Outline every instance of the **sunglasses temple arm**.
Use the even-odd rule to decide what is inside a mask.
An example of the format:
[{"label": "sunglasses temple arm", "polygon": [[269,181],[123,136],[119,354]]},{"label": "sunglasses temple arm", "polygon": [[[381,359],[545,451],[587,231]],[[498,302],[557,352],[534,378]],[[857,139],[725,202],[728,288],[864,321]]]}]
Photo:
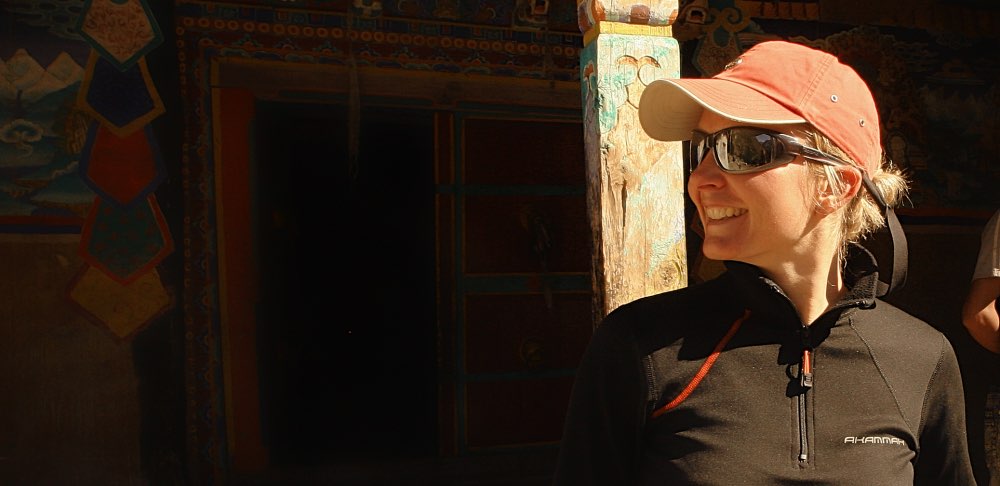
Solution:
[{"label": "sunglasses temple arm", "polygon": [[882,210],[891,238],[890,242],[892,247],[893,258],[889,273],[888,283],[880,282],[879,296],[883,296],[905,284],[908,261],[908,249],[905,234],[893,209],[888,206],[880,192],[864,171],[862,171],[862,181],[866,189]]}]

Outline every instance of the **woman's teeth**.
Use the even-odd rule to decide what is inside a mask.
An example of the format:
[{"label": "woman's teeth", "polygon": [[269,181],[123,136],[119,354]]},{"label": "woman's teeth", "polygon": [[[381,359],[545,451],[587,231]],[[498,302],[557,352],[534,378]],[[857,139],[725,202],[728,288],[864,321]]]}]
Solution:
[{"label": "woman's teeth", "polygon": [[743,208],[724,207],[706,208],[706,214],[709,219],[716,220],[742,215],[748,211]]}]

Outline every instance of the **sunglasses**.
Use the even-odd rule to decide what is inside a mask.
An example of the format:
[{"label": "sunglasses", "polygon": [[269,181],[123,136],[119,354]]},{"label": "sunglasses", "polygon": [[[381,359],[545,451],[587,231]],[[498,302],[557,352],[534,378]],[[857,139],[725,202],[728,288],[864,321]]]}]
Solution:
[{"label": "sunglasses", "polygon": [[[829,165],[854,165],[832,155],[804,145],[794,136],[779,132],[755,127],[735,126],[720,130],[711,134],[696,130],[692,132],[689,148],[689,171],[693,172],[704,159],[710,148],[713,152],[715,162],[722,171],[733,174],[745,174],[763,171],[791,162],[798,156],[812,161]],[[886,202],[865,171],[861,170],[863,185],[884,213],[888,208]]]},{"label": "sunglasses", "polygon": [[742,174],[762,171],[791,162],[799,155],[809,160],[830,165],[851,165],[834,156],[804,145],[796,137],[783,133],[755,127],[735,126],[709,134],[697,130],[693,130],[689,148],[690,152],[689,169],[692,173],[702,161],[710,149],[713,151],[715,162],[722,171],[733,174]]}]

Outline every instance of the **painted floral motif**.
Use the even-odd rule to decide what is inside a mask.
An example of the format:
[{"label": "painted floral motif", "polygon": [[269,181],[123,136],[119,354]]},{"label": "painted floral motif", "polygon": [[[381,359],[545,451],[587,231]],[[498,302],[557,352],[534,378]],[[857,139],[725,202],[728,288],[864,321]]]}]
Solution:
[{"label": "painted floral motif", "polygon": [[140,0],[92,0],[90,6],[82,21],[80,30],[87,35],[119,63],[124,64],[158,40],[157,28],[152,17],[147,12]]}]

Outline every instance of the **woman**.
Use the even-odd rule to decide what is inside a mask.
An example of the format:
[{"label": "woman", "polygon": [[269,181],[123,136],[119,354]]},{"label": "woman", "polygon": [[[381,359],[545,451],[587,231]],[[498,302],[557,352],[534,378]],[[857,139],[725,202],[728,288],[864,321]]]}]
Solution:
[{"label": "woman", "polygon": [[[597,329],[579,367],[568,413],[555,478],[556,485],[798,484],[889,485],[975,485],[967,450],[962,383],[954,351],[940,331],[877,298],[887,291],[873,256],[856,242],[889,220],[897,249],[906,247],[891,207],[905,196],[907,182],[896,168],[883,163],[877,112],[870,91],[856,72],[827,53],[789,42],[771,40],[752,47],[714,78],[659,80],[646,87],[639,106],[640,123],[649,135],[660,140],[689,140],[691,172],[687,189],[704,227],[703,254],[726,263],[727,272],[706,283],[640,299],[612,311]],[[905,272],[905,258],[896,258],[892,284]]]}]

